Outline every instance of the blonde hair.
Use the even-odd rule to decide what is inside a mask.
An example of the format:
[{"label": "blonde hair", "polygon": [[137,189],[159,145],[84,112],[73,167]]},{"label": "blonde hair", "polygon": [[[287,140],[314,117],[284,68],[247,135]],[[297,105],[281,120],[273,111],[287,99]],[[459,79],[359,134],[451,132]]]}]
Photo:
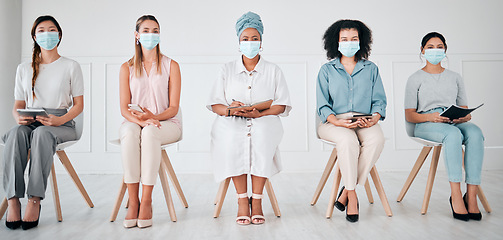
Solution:
[{"label": "blonde hair", "polygon": [[[142,75],[143,63],[142,64],[143,54],[141,44],[136,38],[135,41],[135,55],[130,59],[128,61],[129,66],[133,66],[134,71],[136,76],[138,77]],[[157,20],[154,16],[150,15],[142,15],[136,22],[136,31],[139,32],[140,30],[140,26],[143,22],[147,20],[151,20],[157,23],[160,29],[160,27],[159,23]],[[158,43],[156,47],[155,46],[157,59],[156,58],[157,66],[157,73],[160,74],[162,73],[161,68],[161,61],[162,55],[160,51],[160,47]]]},{"label": "blonde hair", "polygon": [[[31,32],[32,39],[34,43],[33,51],[32,56],[32,67],[33,71],[32,78],[32,92],[33,98],[37,98],[34,91],[34,87],[40,70],[39,68],[41,61],[41,48],[38,44],[35,39],[36,31],[37,26],[41,23],[45,21],[52,21],[58,30],[60,40],[62,37],[62,30],[59,24],[54,17],[47,15],[45,16],[41,16],[36,19],[32,27]],[[56,45],[59,46],[59,43]]]}]

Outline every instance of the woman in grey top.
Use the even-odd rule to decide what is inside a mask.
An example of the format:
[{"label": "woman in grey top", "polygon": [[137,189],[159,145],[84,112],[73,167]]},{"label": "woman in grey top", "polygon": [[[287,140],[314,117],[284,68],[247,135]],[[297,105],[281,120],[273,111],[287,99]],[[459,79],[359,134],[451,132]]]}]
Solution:
[{"label": "woman in grey top", "polygon": [[[481,170],[484,152],[484,139],[481,129],[474,124],[469,122],[471,118],[470,114],[462,118],[451,120],[445,117],[440,116],[441,111],[454,104],[467,109],[467,102],[464,84],[460,75],[441,66],[440,62],[444,58],[447,47],[445,39],[440,33],[431,32],[424,37],[421,43],[421,52],[427,61],[426,66],[409,77],[406,88],[405,97],[405,114],[407,122],[416,123],[414,135],[424,139],[443,143],[445,162],[451,189],[451,195],[449,199],[454,218],[466,221],[471,220],[481,220],[481,214],[477,205],[477,188],[480,183]],[[465,168],[465,181],[467,185],[467,191],[463,197],[459,183],[463,180],[462,172],[463,161]],[[464,143],[466,153],[463,160],[462,147]]]}]

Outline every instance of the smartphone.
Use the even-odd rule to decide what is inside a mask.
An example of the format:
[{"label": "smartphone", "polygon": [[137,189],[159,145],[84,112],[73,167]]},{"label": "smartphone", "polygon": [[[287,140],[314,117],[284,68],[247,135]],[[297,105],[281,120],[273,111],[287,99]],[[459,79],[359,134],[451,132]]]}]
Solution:
[{"label": "smartphone", "polygon": [[133,110],[143,113],[144,112],[138,104],[128,104],[128,107]]},{"label": "smartphone", "polygon": [[353,122],[354,122],[358,120],[360,118],[364,118],[368,119],[372,118],[373,115],[371,114],[354,114],[356,115],[352,115],[352,117],[348,118]]}]

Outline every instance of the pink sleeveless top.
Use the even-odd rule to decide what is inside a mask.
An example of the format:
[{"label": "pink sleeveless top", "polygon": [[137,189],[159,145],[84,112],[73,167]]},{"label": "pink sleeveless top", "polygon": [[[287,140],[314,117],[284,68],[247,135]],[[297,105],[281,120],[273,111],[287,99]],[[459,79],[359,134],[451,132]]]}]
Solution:
[{"label": "pink sleeveless top", "polygon": [[[141,76],[135,76],[134,66],[129,66],[129,70],[130,74],[129,79],[131,98],[131,104],[137,104],[148,109],[154,114],[159,114],[166,110],[169,106],[169,93],[168,89],[170,77],[170,68],[171,60],[169,57],[162,55],[161,64],[161,74],[158,73],[157,68],[157,64],[155,61],[152,65],[149,75],[147,76],[145,68],[143,67]],[[179,112],[177,115],[167,120],[173,122],[181,127],[181,123],[178,118]]]}]

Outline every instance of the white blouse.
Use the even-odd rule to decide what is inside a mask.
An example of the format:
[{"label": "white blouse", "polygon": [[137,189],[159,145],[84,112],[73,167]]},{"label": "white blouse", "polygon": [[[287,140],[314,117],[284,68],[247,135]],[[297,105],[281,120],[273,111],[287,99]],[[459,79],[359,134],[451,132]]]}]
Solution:
[{"label": "white blouse", "polygon": [[42,108],[67,109],[73,105],[73,97],[81,96],[84,94],[83,77],[80,65],[75,61],[61,56],[58,60],[48,64],[40,64],[39,73],[36,80],[34,88],[35,96],[34,100],[32,90],[32,81],[33,71],[31,66],[31,62],[26,62],[19,65],[17,69],[15,88],[15,100],[26,101],[26,108]]},{"label": "white blouse", "polygon": [[[282,124],[278,116],[271,115],[258,118],[247,118],[232,116],[217,116],[212,127],[211,138],[211,144],[213,164],[215,179],[218,182],[230,177],[245,174],[250,174],[262,177],[270,177],[281,170],[278,147],[283,134]],[[241,59],[225,64],[218,79],[213,86],[207,108],[211,111],[211,106],[217,104],[228,106],[235,100],[248,105],[272,99],[272,105],[286,105],[285,111],[279,116],[288,116],[291,109],[290,99],[285,79],[281,69],[276,65],[266,61],[261,57],[254,70],[248,72],[243,64]]]}]

